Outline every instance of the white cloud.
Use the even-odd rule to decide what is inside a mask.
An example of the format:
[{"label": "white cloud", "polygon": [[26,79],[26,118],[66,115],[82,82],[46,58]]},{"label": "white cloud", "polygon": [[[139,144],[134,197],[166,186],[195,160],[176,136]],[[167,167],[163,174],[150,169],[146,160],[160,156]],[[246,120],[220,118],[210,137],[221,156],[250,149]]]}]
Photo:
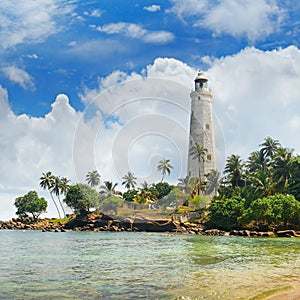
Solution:
[{"label": "white cloud", "polygon": [[150,12],[156,12],[160,10],[162,8],[158,5],[152,5],[144,7],[144,10],[146,10]]},{"label": "white cloud", "polygon": [[255,1],[247,0],[243,1],[233,0],[215,1],[199,0],[189,0],[183,2],[179,0],[173,0],[173,6],[169,11],[178,15],[181,18],[193,16],[193,25],[197,27],[202,27],[210,29],[215,34],[213,35],[227,34],[237,37],[241,37],[246,36],[248,40],[253,41],[261,39],[278,30],[281,23],[284,17],[284,12],[280,10],[275,1],[269,0],[259,0]]},{"label": "white cloud", "polygon": [[268,136],[278,139],[284,146],[296,149],[300,154],[300,142],[294,137],[298,135],[297,126],[300,114],[299,100],[300,94],[297,88],[300,84],[300,52],[298,48],[291,46],[287,48],[270,51],[262,51],[252,47],[244,50],[234,55],[213,60],[207,75],[210,79],[211,85],[214,92],[214,103],[215,111],[222,125],[227,146],[227,155],[238,153],[246,157],[250,151],[258,149],[258,145]]},{"label": "white cloud", "polygon": [[4,49],[10,48],[22,43],[34,43],[43,41],[48,37],[56,33],[62,29],[66,18],[72,11],[74,7],[65,0],[46,0],[42,1],[28,0],[1,0],[0,17],[1,21],[0,42],[0,47]]},{"label": "white cloud", "polygon": [[2,68],[2,71],[7,78],[13,82],[17,83],[18,84],[25,89],[34,89],[35,87],[34,81],[32,77],[24,70],[14,65],[10,66],[9,66]]},{"label": "white cloud", "polygon": [[101,17],[101,16],[103,12],[99,9],[94,9],[96,10],[93,10],[89,12],[90,11],[86,11],[85,10],[84,15],[94,17]]},{"label": "white cloud", "polygon": [[38,59],[38,55],[34,53],[32,54],[27,55],[28,58],[33,59]]},{"label": "white cloud", "polygon": [[104,32],[108,34],[123,34],[128,37],[136,39],[140,39],[146,43],[163,44],[172,41],[174,37],[173,33],[166,31],[161,30],[155,31],[150,31],[145,29],[141,26],[137,24],[131,23],[119,22],[117,23],[112,23],[102,26],[96,27],[95,29],[101,32]]},{"label": "white cloud", "polygon": [[65,51],[66,55],[72,55],[87,60],[94,60],[98,58],[110,58],[117,54],[124,53],[128,50],[124,44],[117,40],[110,39],[102,40],[92,40],[92,39],[82,43],[72,43],[71,47]]},{"label": "white cloud", "polygon": [[[162,156],[171,159],[174,169],[168,180],[174,184],[179,177],[185,176],[186,164],[190,98],[189,94],[197,71],[183,62],[170,58],[157,58],[153,64],[146,66],[141,75],[136,73],[128,74],[119,70],[106,77],[99,77],[99,86],[94,90],[85,89],[81,96],[87,108],[82,112],[77,112],[70,106],[67,95],[58,95],[53,104],[50,111],[45,117],[33,118],[26,115],[15,115],[9,108],[7,91],[0,86],[0,163],[4,171],[0,175],[0,219],[12,217],[14,209],[12,205],[14,198],[34,189],[43,195],[38,185],[40,174],[49,170],[57,175],[66,176],[74,182],[84,181],[86,173],[96,168],[102,176],[102,180],[111,180],[120,182],[120,178],[129,170],[133,171],[141,180],[157,181],[161,178],[156,169],[157,160]],[[300,84],[300,49],[293,47],[265,52],[252,47],[230,56],[218,59],[211,58],[207,76],[214,95],[214,109],[218,164],[221,169],[226,156],[236,153],[246,158],[250,152],[256,149],[266,136],[270,136],[280,141],[283,146],[294,148],[296,153],[300,153],[300,141],[296,138],[299,134],[300,109],[299,105],[300,92],[297,88]],[[49,201],[49,215],[55,215],[55,209]]]}]

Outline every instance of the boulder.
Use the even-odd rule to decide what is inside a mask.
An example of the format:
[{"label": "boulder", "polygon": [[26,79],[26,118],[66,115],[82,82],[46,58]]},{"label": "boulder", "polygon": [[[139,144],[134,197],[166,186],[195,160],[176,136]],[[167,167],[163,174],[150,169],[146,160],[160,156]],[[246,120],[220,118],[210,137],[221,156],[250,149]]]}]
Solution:
[{"label": "boulder", "polygon": [[295,232],[297,231],[291,230],[280,230],[282,231],[277,231],[276,234],[278,237],[299,237],[299,235]]}]

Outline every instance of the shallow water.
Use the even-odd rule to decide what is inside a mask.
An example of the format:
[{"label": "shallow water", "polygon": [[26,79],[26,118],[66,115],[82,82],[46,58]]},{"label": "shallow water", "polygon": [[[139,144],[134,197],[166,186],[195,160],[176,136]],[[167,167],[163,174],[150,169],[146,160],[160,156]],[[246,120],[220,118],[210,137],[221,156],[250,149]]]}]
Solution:
[{"label": "shallow water", "polygon": [[184,296],[193,299],[248,299],[264,291],[279,287],[300,284],[300,239],[213,237],[151,233],[140,233],[83,232],[45,233],[38,231],[0,231],[1,262],[0,267],[0,299],[174,299]]}]

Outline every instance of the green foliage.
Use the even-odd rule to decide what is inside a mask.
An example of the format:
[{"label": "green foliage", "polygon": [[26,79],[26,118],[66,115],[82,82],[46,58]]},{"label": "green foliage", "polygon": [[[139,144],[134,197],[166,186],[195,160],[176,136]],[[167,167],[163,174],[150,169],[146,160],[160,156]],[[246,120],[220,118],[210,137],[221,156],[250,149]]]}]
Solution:
[{"label": "green foliage", "polygon": [[102,211],[106,212],[113,211],[116,215],[118,212],[118,208],[120,208],[122,206],[123,202],[122,198],[121,198],[117,196],[111,196],[109,197],[104,199],[101,204],[100,207]]},{"label": "green foliage", "polygon": [[210,199],[209,198],[202,195],[198,195],[194,197],[190,202],[191,206],[192,206],[197,209],[201,209],[205,207],[206,207],[206,205],[210,203]]},{"label": "green foliage", "polygon": [[31,191],[25,195],[21,197],[16,198],[15,201],[14,205],[16,206],[17,210],[16,214],[20,216],[20,217],[24,217],[27,216],[27,213],[33,214],[32,215],[35,220],[43,213],[46,212],[47,206],[47,201],[43,198],[39,198],[37,192],[35,191]]},{"label": "green foliage", "polygon": [[174,187],[175,186],[170,185],[166,182],[160,182],[158,183],[153,185],[149,190],[153,192],[152,193],[156,195],[157,199],[160,199],[169,194],[170,192]]},{"label": "green foliage", "polygon": [[210,226],[215,227],[226,230],[229,230],[240,227],[239,226],[238,218],[242,215],[244,208],[244,199],[238,198],[229,198],[231,199],[223,200],[213,199],[209,208],[209,218],[208,218]]},{"label": "green foliage", "polygon": [[175,211],[176,214],[183,214],[187,212],[189,212],[193,210],[191,207],[185,206],[179,206]]},{"label": "green foliage", "polygon": [[79,183],[79,184],[74,185],[69,187],[64,202],[70,207],[77,213],[83,213],[88,212],[92,207],[97,208],[99,205],[98,194],[93,188],[86,184]]},{"label": "green foliage", "polygon": [[242,224],[246,225],[253,221],[265,224],[272,225],[285,225],[285,227],[288,223],[295,224],[299,224],[300,220],[300,203],[291,195],[276,194],[272,196],[257,199],[252,202],[249,208],[247,208],[239,219]]},{"label": "green foliage", "polygon": [[186,200],[190,197],[180,190],[180,188],[176,187],[175,187],[166,195],[160,199],[158,201],[158,205],[163,207],[165,208],[169,206],[170,207],[174,207],[174,208],[179,206],[186,202]]},{"label": "green foliage", "polygon": [[156,203],[158,200],[155,193],[153,191],[145,189],[141,189],[143,190],[139,191],[133,200],[135,203],[144,204],[149,204]]},{"label": "green foliage", "polygon": [[297,200],[300,201],[300,157],[296,157],[291,163],[291,171],[290,169],[291,174],[287,188],[287,193],[294,195]]},{"label": "green foliage", "polygon": [[138,192],[137,190],[133,189],[131,190],[129,190],[123,193],[123,197],[124,201],[129,202],[133,202],[133,201],[136,196]]}]

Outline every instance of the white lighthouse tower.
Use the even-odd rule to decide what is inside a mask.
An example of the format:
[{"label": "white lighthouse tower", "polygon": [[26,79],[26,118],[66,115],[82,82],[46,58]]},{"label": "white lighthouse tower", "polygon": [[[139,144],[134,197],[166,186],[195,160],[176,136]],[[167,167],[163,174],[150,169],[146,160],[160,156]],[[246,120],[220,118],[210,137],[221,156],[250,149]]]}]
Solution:
[{"label": "white lighthouse tower", "polygon": [[[190,93],[191,101],[190,132],[189,141],[188,168],[187,175],[199,178],[199,167],[202,179],[204,174],[208,174],[211,170],[216,170],[215,148],[214,131],[212,111],[212,93],[208,86],[208,80],[200,70],[194,81],[195,83],[195,89]],[[193,158],[191,154],[192,149],[196,144],[208,150],[203,161],[200,161],[200,167],[198,159]]]}]

